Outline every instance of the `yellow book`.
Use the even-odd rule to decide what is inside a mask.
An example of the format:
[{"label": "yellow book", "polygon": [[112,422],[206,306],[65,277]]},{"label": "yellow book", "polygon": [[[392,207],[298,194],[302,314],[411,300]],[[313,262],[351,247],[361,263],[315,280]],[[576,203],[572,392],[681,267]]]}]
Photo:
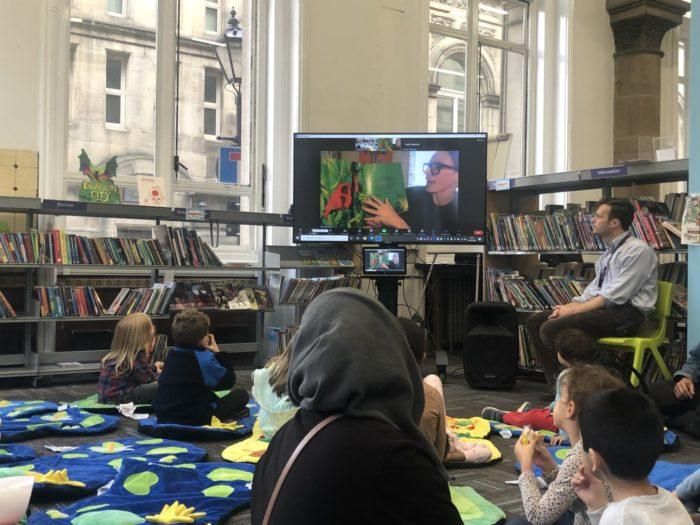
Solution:
[{"label": "yellow book", "polygon": [[62,256],[63,264],[72,264],[72,260],[69,251],[67,250],[65,234],[63,230],[59,230],[60,242],[60,247]]}]

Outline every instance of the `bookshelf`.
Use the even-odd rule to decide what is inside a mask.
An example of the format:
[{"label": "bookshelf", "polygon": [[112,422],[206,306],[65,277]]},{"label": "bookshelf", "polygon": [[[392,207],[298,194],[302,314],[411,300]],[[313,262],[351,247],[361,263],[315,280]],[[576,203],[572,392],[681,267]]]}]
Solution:
[{"label": "bookshelf", "polygon": [[[266,316],[266,334],[285,332],[286,327],[297,326],[306,307],[310,301],[280,301],[289,280],[302,279],[347,277],[357,272],[357,267],[361,265],[352,249],[348,245],[330,244],[305,244],[297,246],[268,246],[265,259],[268,264],[279,267],[280,271],[270,277],[269,287],[277,308],[273,314]],[[266,337],[265,357],[274,356],[278,349],[278,343],[272,341]],[[358,281],[362,278],[357,276]]]},{"label": "bookshelf", "polygon": [[[489,181],[487,195],[487,220],[491,213],[516,214],[532,213],[539,209],[539,197],[543,194],[563,192],[574,192],[572,202],[577,202],[575,192],[589,190],[600,190],[600,197],[612,197],[616,188],[628,188],[627,194],[637,194],[641,192],[634,187],[639,185],[660,184],[676,182],[688,182],[688,159],[680,159],[661,162],[649,162],[632,165],[564,172],[516,178],[505,181]],[[542,251],[520,250],[487,250],[484,259],[485,269],[513,269],[528,277],[537,276],[539,254],[556,255],[575,255],[590,256],[590,261],[603,252],[595,250],[552,250]],[[687,249],[656,249],[658,255],[673,258],[676,262],[687,253]],[[527,316],[540,310],[517,308],[519,322],[524,323]],[[529,373],[533,371],[532,367],[523,367],[521,371]],[[484,272],[484,287],[488,273]]]},{"label": "bookshelf", "polygon": [[[65,324],[76,327],[71,329],[89,341],[91,327],[108,333],[122,316],[106,315],[87,317],[40,317],[32,296],[34,285],[54,286],[59,275],[68,278],[73,276],[90,277],[119,276],[143,278],[152,285],[165,276],[173,281],[175,277],[215,278],[255,278],[259,284],[264,283],[266,273],[279,271],[279,266],[267,265],[265,252],[268,227],[291,227],[291,216],[283,214],[206,210],[204,222],[209,224],[211,235],[223,225],[249,225],[262,227],[261,266],[230,265],[199,267],[163,265],[125,265],[24,263],[0,264],[4,276],[14,276],[22,280],[21,286],[14,283],[17,317],[0,319],[0,335],[4,327],[21,325],[21,335],[10,339],[8,348],[17,348],[17,352],[0,355],[0,377],[33,377],[37,380],[41,375],[90,372],[98,370],[100,360],[108,350],[101,348],[56,352],[56,335],[51,333],[53,327]],[[189,223],[196,222],[186,219],[186,208],[173,208],[90,203],[21,197],[0,197],[0,213],[23,213],[26,217],[26,232],[34,226],[37,215],[49,215],[137,219],[153,221],[154,227],[162,222]],[[233,331],[238,326],[252,336],[251,340],[220,345],[223,351],[237,353],[260,352],[262,348],[264,316],[262,311],[231,311],[219,310],[210,312],[213,327],[220,319],[234,320],[224,329]],[[172,314],[150,316],[158,328],[167,327]]]}]

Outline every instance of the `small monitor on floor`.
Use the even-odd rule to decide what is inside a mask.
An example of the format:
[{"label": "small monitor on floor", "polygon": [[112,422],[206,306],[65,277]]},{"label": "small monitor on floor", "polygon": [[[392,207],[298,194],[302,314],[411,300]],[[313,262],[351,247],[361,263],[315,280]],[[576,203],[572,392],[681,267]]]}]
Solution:
[{"label": "small monitor on floor", "polygon": [[369,248],[365,247],[363,250],[363,274],[369,276],[396,275],[405,275],[406,271],[406,249],[402,247],[380,248]]}]

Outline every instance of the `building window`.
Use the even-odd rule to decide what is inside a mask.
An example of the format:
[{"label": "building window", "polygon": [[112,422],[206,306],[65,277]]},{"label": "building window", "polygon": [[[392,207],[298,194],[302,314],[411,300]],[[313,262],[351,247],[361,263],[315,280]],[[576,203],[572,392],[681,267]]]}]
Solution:
[{"label": "building window", "polygon": [[125,6],[126,0],[107,0],[107,13],[111,15],[118,16],[125,16]]},{"label": "building window", "polygon": [[218,72],[210,70],[205,70],[204,93],[204,120],[203,125],[204,135],[214,136],[218,135],[219,78]]},{"label": "building window", "polygon": [[124,113],[125,65],[126,61],[124,57],[116,55],[107,54],[106,65],[106,86],[105,109],[105,123],[109,125],[124,126]]},{"label": "building window", "polygon": [[219,34],[219,2],[216,0],[206,0],[205,5],[205,32]]},{"label": "building window", "polygon": [[[478,11],[473,16],[478,16],[478,35],[470,30],[468,6],[477,2],[447,0],[430,0],[429,73],[430,92],[428,129],[432,131],[486,131],[490,140],[508,141],[509,146],[501,149],[509,156],[501,165],[507,166],[505,172],[496,178],[521,176],[525,174],[526,146],[526,96],[528,72],[528,2],[519,0],[482,0],[478,2]],[[467,62],[471,44],[476,45],[476,63],[471,65]],[[466,129],[468,120],[471,124],[479,129]],[[476,90],[477,97],[470,96]]]}]

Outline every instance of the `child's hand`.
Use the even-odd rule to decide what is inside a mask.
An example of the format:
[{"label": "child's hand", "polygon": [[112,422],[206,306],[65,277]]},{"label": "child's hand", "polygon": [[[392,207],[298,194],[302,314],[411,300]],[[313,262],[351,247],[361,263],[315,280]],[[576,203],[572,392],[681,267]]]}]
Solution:
[{"label": "child's hand", "polygon": [[162,371],[164,363],[159,361],[157,361],[154,364],[157,372],[159,375]]},{"label": "child's hand", "polygon": [[589,510],[596,510],[606,506],[608,502],[602,482],[599,480],[582,465],[577,472],[571,477],[571,486],[576,494],[586,505]]},{"label": "child's hand", "polygon": [[537,434],[530,429],[526,427],[517,442],[514,448],[514,453],[517,460],[521,465],[521,471],[523,472],[532,470],[533,458],[535,454],[535,449],[537,442]]},{"label": "child's hand", "polygon": [[208,334],[205,338],[205,344],[204,346],[210,350],[215,353],[218,353],[220,350],[217,344],[213,334]]},{"label": "child's hand", "polygon": [[543,436],[536,434],[536,442],[533,459],[533,463],[546,473],[550,472],[557,468],[557,463],[552,457],[549,451],[545,445]]},{"label": "child's hand", "polygon": [[549,442],[551,446],[560,446],[566,439],[565,437],[560,435],[550,437]]}]

